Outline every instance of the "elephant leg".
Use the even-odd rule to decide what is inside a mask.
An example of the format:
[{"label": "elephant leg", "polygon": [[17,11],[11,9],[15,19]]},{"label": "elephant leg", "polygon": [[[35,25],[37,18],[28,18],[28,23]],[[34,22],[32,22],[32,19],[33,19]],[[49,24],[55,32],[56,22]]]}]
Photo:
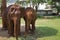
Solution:
[{"label": "elephant leg", "polygon": [[11,20],[9,15],[7,15],[7,19],[8,27],[8,33],[10,37],[11,35]]},{"label": "elephant leg", "polygon": [[27,22],[25,20],[25,38],[27,34]]},{"label": "elephant leg", "polygon": [[35,21],[32,21],[32,32],[34,32],[35,28]]},{"label": "elephant leg", "polygon": [[31,27],[29,25],[29,30],[31,30]]},{"label": "elephant leg", "polygon": [[12,20],[9,21],[8,32],[9,36],[15,36],[13,34],[14,30],[12,29],[14,29],[13,22]]},{"label": "elephant leg", "polygon": [[8,32],[9,36],[13,36],[14,29],[13,31],[14,27],[13,20],[12,21],[9,13],[7,16],[7,22],[8,26],[7,24],[8,28]]},{"label": "elephant leg", "polygon": [[11,21],[11,33],[13,37],[14,35],[14,23],[15,22]]},{"label": "elephant leg", "polygon": [[14,35],[16,38],[16,40],[18,40],[18,30],[17,23],[17,19],[14,19]]},{"label": "elephant leg", "polygon": [[16,23],[17,25],[16,20],[14,20],[14,36],[16,36],[17,29],[16,25],[17,27]]},{"label": "elephant leg", "polygon": [[20,19],[18,19],[17,22],[17,32],[19,36],[20,34]]},{"label": "elephant leg", "polygon": [[25,23],[25,36],[26,38],[28,31],[29,33],[29,29],[30,23],[28,19]]}]

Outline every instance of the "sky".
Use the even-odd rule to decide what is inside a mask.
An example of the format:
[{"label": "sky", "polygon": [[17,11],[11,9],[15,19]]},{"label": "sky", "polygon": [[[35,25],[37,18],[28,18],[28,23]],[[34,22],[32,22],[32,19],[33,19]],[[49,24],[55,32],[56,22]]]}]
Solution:
[{"label": "sky", "polygon": [[18,0],[11,0],[7,1],[10,3],[14,3]]}]

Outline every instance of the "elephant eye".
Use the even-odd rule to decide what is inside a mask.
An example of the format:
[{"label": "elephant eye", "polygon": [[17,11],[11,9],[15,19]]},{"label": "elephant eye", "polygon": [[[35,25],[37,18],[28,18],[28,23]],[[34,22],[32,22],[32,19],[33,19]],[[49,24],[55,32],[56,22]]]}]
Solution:
[{"label": "elephant eye", "polygon": [[14,9],[15,8],[11,8],[11,13]]}]

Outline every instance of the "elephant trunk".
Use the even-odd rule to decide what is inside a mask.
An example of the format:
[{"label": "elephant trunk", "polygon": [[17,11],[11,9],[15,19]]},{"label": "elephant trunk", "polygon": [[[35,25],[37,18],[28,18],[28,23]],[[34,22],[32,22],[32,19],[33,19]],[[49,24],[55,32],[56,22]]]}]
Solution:
[{"label": "elephant trunk", "polygon": [[16,40],[18,40],[18,34],[17,30],[18,32],[17,25],[17,18],[16,17],[13,19],[14,23],[14,35],[16,38]]}]

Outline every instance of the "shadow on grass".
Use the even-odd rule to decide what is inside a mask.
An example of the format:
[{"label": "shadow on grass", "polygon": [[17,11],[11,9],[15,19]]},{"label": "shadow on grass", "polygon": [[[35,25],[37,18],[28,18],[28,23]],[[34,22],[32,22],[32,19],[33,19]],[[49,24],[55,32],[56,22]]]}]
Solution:
[{"label": "shadow on grass", "polygon": [[50,36],[52,36],[56,35],[57,31],[57,30],[52,28],[46,27],[36,27],[35,34],[31,35],[29,35],[25,38],[21,37],[21,40],[36,40],[38,38]]},{"label": "shadow on grass", "polygon": [[43,37],[56,35],[57,31],[57,30],[52,28],[46,27],[37,27],[36,30],[36,36],[34,37]]},{"label": "shadow on grass", "polygon": [[[42,27],[38,26],[40,27],[36,27],[35,33],[33,35],[29,34],[28,35],[26,38],[22,35],[19,37],[19,40],[36,40],[37,38],[41,38],[51,36],[55,36],[56,35],[58,31],[55,29],[48,27]],[[0,29],[0,35],[3,39],[3,37],[8,37],[8,32],[6,31],[1,31]],[[12,39],[14,40],[13,37]]]}]

